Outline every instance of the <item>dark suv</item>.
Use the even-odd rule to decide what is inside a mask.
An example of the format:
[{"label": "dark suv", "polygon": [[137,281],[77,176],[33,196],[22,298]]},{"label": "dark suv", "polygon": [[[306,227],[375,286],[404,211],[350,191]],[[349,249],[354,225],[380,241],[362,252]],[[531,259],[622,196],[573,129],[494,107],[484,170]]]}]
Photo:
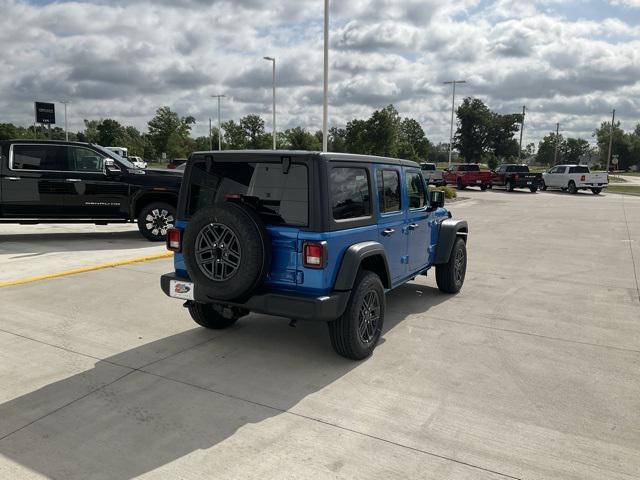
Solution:
[{"label": "dark suv", "polygon": [[160,283],[166,295],[184,300],[193,319],[204,327],[218,329],[230,326],[239,318],[253,311],[285,317],[294,320],[328,321],[331,344],[339,354],[352,359],[363,359],[372,352],[381,334],[385,313],[385,293],[436,267],[436,282],[443,292],[456,293],[462,287],[466,270],[467,222],[454,219],[444,208],[443,192],[428,192],[419,165],[410,161],[357,155],[280,151],[253,151],[249,152],[207,152],[193,154],[188,162],[179,199],[177,225],[167,235],[168,248],[174,252],[175,272],[163,275]]},{"label": "dark suv", "polygon": [[101,224],[136,221],[143,236],[152,241],[165,240],[167,229],[173,226],[182,173],[165,170],[140,169],[126,159],[98,145],[74,142],[31,140],[0,141],[0,223],[90,223]]}]

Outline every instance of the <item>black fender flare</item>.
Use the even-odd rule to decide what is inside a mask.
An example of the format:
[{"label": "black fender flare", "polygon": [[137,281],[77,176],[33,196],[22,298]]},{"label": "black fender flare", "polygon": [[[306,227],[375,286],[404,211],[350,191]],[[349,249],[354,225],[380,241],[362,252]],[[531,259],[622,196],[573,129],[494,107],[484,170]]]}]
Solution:
[{"label": "black fender flare", "polygon": [[468,235],[468,223],[464,220],[447,219],[440,223],[438,241],[433,265],[443,264],[448,262],[452,251],[455,240],[459,237],[463,238],[466,244]]},{"label": "black fender flare", "polygon": [[384,267],[384,273],[387,278],[380,278],[385,288],[389,288],[391,279],[386,252],[383,245],[377,242],[371,241],[354,244],[350,246],[344,254],[340,268],[334,286],[334,290],[341,291],[347,291],[352,289],[362,262],[367,258],[377,256],[381,257]]}]

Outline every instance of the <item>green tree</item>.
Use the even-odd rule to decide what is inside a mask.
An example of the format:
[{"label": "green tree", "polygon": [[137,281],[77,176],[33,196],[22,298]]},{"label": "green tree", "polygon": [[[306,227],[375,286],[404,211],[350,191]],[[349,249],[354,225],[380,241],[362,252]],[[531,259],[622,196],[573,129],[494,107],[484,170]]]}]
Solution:
[{"label": "green tree", "polygon": [[247,139],[245,130],[237,123],[233,120],[222,123],[222,127],[224,132],[224,141],[226,148],[233,150],[241,150],[247,148]]},{"label": "green tree", "polygon": [[[328,150],[332,152],[343,153],[347,151],[346,142],[346,131],[347,130],[335,127],[331,127],[328,132]],[[321,145],[322,145],[323,135],[321,130],[315,134],[319,139]]]},{"label": "green tree", "polygon": [[400,124],[399,131],[398,157],[418,161],[427,159],[430,148],[430,143],[426,136],[420,124],[416,120],[409,118],[404,118]]},{"label": "green tree", "polygon": [[548,166],[553,166],[555,153],[556,143],[558,144],[558,155],[557,159],[558,163],[562,162],[562,157],[561,155],[562,151],[561,147],[564,141],[564,140],[561,134],[557,135],[555,132],[551,132],[539,142],[537,155],[536,159],[537,163]]},{"label": "green tree", "polygon": [[8,140],[18,138],[18,128],[11,123],[0,123],[0,140]]},{"label": "green tree", "polygon": [[148,123],[149,136],[156,152],[165,152],[169,158],[177,158],[186,156],[187,152],[187,141],[191,127],[195,120],[191,117],[181,118],[167,106],[163,106],[158,109],[155,115]]},{"label": "green tree", "polygon": [[240,127],[245,131],[246,144],[246,148],[251,149],[268,149],[272,147],[272,141],[273,143],[272,134],[265,133],[265,122],[259,115],[251,114],[240,119]]},{"label": "green tree", "polygon": [[602,122],[599,128],[596,129],[593,135],[597,140],[601,158],[601,163],[606,166],[610,137],[612,141],[611,155],[617,155],[619,162],[618,169],[625,170],[639,160],[633,156],[632,135],[625,134],[620,125],[619,121],[613,125],[613,130],[611,135],[611,122]]},{"label": "green tree", "polygon": [[572,138],[568,138],[562,143],[561,147],[563,162],[571,164],[579,164],[581,158],[588,153],[589,149],[589,145],[588,141],[581,139]]},{"label": "green tree", "polygon": [[488,148],[497,159],[508,159],[518,156],[519,142],[513,137],[519,130],[522,119],[522,114],[509,114],[503,115],[491,112],[490,124],[488,130]]},{"label": "green tree", "polygon": [[466,162],[478,163],[489,146],[489,137],[492,124],[492,114],[488,107],[480,100],[468,97],[464,99],[463,104],[456,110],[459,125],[454,138],[454,144]]},{"label": "green tree", "polygon": [[283,147],[289,149],[294,150],[317,151],[322,150],[322,144],[315,135],[300,127],[294,127],[296,128],[287,129],[284,133],[283,138]]}]

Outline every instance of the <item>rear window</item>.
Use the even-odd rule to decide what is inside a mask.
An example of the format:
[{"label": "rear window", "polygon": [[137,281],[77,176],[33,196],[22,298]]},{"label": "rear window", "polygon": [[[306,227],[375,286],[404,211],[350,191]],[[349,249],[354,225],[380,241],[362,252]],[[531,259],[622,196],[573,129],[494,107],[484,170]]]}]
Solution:
[{"label": "rear window", "polygon": [[308,226],[309,211],[308,186],[308,171],[306,165],[291,163],[288,173],[284,174],[282,164],[278,163],[213,162],[209,173],[204,162],[195,162],[191,171],[187,210],[189,216],[201,209],[224,201],[228,195],[239,195],[247,202],[254,206],[266,224],[280,224],[296,226]]},{"label": "rear window", "polygon": [[529,173],[529,170],[528,166],[524,165],[516,165],[509,168],[509,171],[519,173]]},{"label": "rear window", "polygon": [[434,171],[436,170],[436,166],[433,164],[421,164],[421,169],[424,171]]},{"label": "rear window", "polygon": [[469,172],[480,171],[480,169],[479,165],[475,164],[467,164],[463,165],[460,165],[458,169],[460,171],[467,171]]},{"label": "rear window", "polygon": [[575,167],[570,167],[569,172],[570,173],[590,173],[589,168],[586,166],[577,166]]}]

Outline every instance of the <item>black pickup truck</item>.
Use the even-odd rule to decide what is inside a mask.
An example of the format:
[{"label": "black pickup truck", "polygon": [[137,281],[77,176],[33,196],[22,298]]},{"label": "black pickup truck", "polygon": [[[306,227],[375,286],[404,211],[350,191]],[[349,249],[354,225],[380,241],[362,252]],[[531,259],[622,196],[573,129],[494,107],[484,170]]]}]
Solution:
[{"label": "black pickup truck", "polygon": [[509,164],[501,164],[496,170],[492,172],[491,186],[501,186],[505,187],[507,191],[512,191],[516,188],[528,188],[533,194],[537,191],[540,185],[542,178],[542,173],[531,173],[527,165]]},{"label": "black pickup truck", "polygon": [[75,142],[31,140],[0,140],[0,223],[34,224],[39,223],[91,223],[99,225],[136,221],[142,235],[152,241],[163,241],[167,231],[174,223],[178,195],[183,173],[167,170],[140,169],[127,160],[98,145]]}]

